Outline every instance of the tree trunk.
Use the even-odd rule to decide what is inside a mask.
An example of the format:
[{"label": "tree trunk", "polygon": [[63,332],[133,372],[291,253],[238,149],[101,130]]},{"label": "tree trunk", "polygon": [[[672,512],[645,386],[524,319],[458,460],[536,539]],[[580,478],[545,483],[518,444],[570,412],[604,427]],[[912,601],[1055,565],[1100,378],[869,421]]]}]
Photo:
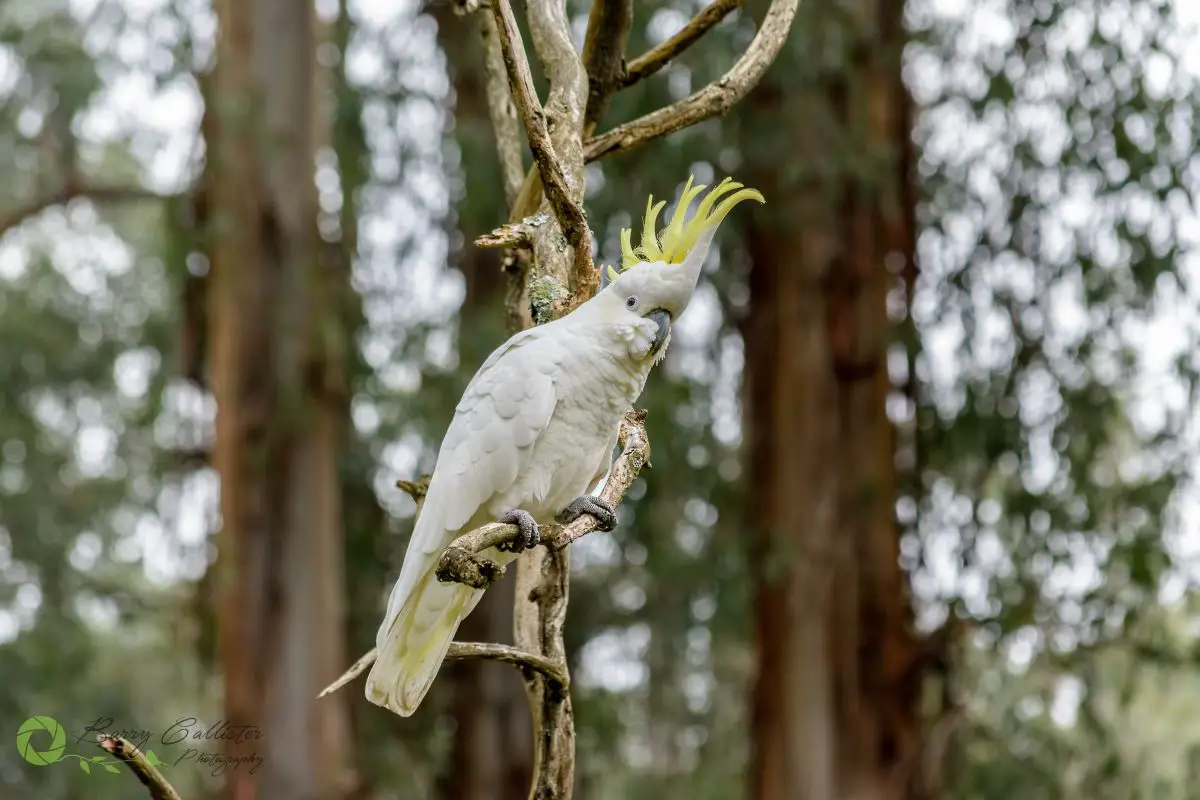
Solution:
[{"label": "tree trunk", "polygon": [[[460,315],[459,350],[463,368],[469,375],[506,336],[503,326],[503,296],[506,282],[497,251],[476,248],[473,239],[503,222],[504,195],[494,135],[487,105],[486,82],[477,16],[457,17],[449,4],[432,4],[429,9],[439,26],[439,40],[445,52],[454,87],[454,135],[461,150],[466,195],[457,206],[457,230],[462,234],[461,247],[453,256],[466,281],[466,296]],[[508,665],[484,660],[466,660],[445,666],[454,692],[453,712],[455,727],[450,765],[440,788],[444,800],[527,800],[532,780],[532,728],[525,691],[519,674]],[[461,641],[512,642],[515,575],[489,589],[474,612],[464,620],[456,638]]]},{"label": "tree trunk", "polygon": [[[840,25],[849,42],[843,63],[802,91],[776,83],[754,93],[754,130],[789,130],[792,164],[759,167],[756,177],[775,213],[754,215],[751,236],[751,316],[745,328],[753,518],[759,537],[756,550],[758,673],[753,695],[754,796],[760,800],[869,800],[912,797],[920,743],[915,642],[911,636],[906,579],[899,566],[899,531],[895,522],[894,434],[884,406],[891,389],[885,361],[891,333],[885,300],[896,280],[888,268],[913,259],[913,222],[905,154],[910,150],[906,92],[900,79],[901,1],[862,2],[842,19],[813,22],[811,37],[828,36],[822,25]],[[831,136],[824,119],[814,108],[828,108],[839,133]],[[791,56],[805,58],[802,42]]]},{"label": "tree trunk", "polygon": [[314,23],[311,3],[294,0],[221,0],[216,4],[220,32],[215,79],[216,124],[207,149],[213,160],[212,213],[213,257],[209,331],[214,391],[218,408],[214,463],[221,480],[221,527],[218,558],[219,638],[227,723],[259,734],[223,740],[228,757],[262,757],[262,767],[238,766],[227,771],[227,796],[234,798],[332,798],[348,786],[346,697],[335,696],[316,702],[316,693],[339,673],[344,661],[341,492],[337,473],[348,409],[334,305],[343,295],[322,266],[315,222],[317,205],[314,183]]}]

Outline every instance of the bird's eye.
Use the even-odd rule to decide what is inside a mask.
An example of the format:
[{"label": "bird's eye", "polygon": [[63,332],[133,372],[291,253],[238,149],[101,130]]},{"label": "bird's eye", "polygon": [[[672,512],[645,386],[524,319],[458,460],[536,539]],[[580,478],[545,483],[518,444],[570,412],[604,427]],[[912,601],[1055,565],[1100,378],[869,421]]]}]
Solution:
[{"label": "bird's eye", "polygon": [[638,299],[636,296],[629,296],[626,301],[625,304],[627,308],[632,309],[637,305]]}]

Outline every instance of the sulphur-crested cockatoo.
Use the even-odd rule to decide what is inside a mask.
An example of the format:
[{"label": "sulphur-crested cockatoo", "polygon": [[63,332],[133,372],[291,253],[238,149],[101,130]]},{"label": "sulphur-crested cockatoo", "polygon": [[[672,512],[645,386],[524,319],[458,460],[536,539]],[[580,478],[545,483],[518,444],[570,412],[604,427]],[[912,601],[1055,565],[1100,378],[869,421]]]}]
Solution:
[{"label": "sulphur-crested cockatoo", "polygon": [[654,225],[665,203],[648,202],[640,248],[633,248],[629,229],[622,231],[622,270],[607,268],[605,288],[566,316],[515,335],[492,353],[469,383],[442,443],[434,471],[377,638],[377,657],[366,682],[366,698],[403,716],[411,716],[426,694],[461,622],[480,600],[484,590],[438,581],[434,573],[441,553],[459,534],[496,520],[518,525],[522,536],[512,547],[480,554],[503,565],[513,561],[522,550],[539,544],[538,521],[569,522],[585,513],[595,515],[603,531],[616,526],[615,510],[588,493],[609,471],[621,418],[639,396],[652,366],[664,356],[672,324],[688,306],[717,227],[735,205],[750,198],[764,203],[761,193],[727,179],[709,193],[686,223],[687,209],[704,188],[688,180],[674,214],[659,238]]}]

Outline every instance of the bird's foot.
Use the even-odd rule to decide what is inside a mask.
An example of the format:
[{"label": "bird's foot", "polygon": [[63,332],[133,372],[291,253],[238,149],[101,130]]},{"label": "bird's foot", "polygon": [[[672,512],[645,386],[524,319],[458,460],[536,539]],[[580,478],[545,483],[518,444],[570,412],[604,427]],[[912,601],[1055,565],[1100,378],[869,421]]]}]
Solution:
[{"label": "bird's foot", "polygon": [[518,509],[509,512],[499,519],[500,523],[516,525],[520,530],[520,534],[515,540],[497,545],[496,549],[505,552],[520,553],[527,549],[535,547],[540,543],[541,539],[539,528],[532,515],[525,511]]},{"label": "bird's foot", "polygon": [[598,521],[596,530],[606,532],[615,529],[617,522],[616,510],[611,504],[595,496],[586,494],[580,496],[569,505],[556,517],[557,521],[563,524],[569,524],[585,514],[590,514]]}]

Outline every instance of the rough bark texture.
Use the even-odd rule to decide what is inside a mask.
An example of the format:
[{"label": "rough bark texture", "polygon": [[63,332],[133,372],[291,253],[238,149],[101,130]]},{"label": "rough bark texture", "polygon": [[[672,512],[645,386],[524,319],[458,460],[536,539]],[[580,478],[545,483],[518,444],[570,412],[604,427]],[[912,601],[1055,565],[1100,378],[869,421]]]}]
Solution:
[{"label": "rough bark texture", "polygon": [[755,125],[787,131],[806,180],[785,183],[782,176],[796,172],[761,166],[756,177],[775,212],[752,217],[752,314],[746,330],[754,521],[761,536],[756,558],[759,585],[756,603],[759,671],[754,691],[754,796],[760,800],[830,800],[909,797],[920,741],[915,672],[917,649],[910,632],[906,580],[898,564],[899,533],[893,515],[895,484],[893,431],[884,409],[890,387],[885,360],[891,334],[884,297],[895,280],[887,265],[913,256],[912,220],[903,153],[908,150],[907,99],[899,76],[900,0],[861,2],[840,24],[852,26],[845,64],[820,83],[813,101],[828,105],[851,149],[840,163],[870,168],[857,171],[829,166],[831,155],[814,142],[820,132],[796,119],[796,107],[809,107],[777,81],[754,94]]},{"label": "rough bark texture", "polygon": [[228,756],[260,755],[266,760],[260,770],[232,769],[227,773],[227,795],[236,799],[336,797],[351,778],[345,773],[349,738],[344,696],[317,704],[316,695],[344,662],[341,496],[337,470],[347,403],[334,303],[344,294],[326,283],[344,273],[323,268],[315,225],[316,199],[313,178],[314,120],[314,26],[311,4],[295,0],[222,0],[216,7],[221,32],[215,78],[216,124],[207,148],[213,159],[213,250],[210,333],[214,390],[218,405],[214,462],[222,484],[218,571],[220,650],[225,689],[225,715],[230,725],[252,726],[261,736],[225,740]]}]

